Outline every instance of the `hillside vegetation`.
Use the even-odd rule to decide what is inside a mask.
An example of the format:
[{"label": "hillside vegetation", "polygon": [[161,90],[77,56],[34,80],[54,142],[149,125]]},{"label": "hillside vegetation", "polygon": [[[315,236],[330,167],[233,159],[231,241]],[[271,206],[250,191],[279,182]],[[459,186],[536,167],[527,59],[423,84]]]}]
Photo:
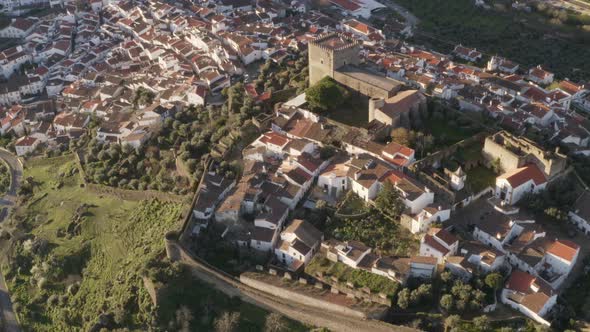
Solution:
[{"label": "hillside vegetation", "polygon": [[416,42],[425,44],[443,52],[449,52],[459,43],[469,47],[475,47],[491,55],[499,55],[510,59],[526,67],[542,64],[562,78],[567,77],[574,80],[585,79],[590,70],[590,64],[586,59],[590,58],[590,32],[577,26],[560,23],[548,18],[544,13],[537,11],[529,13],[512,9],[509,5],[488,1],[494,5],[493,9],[487,10],[475,6],[474,1],[468,0],[443,1],[439,0],[395,0],[420,19],[419,30],[416,36]]},{"label": "hillside vegetation", "polygon": [[[185,205],[178,203],[165,203],[154,200],[133,201],[120,199],[116,194],[96,194],[82,186],[74,158],[70,154],[62,157],[30,161],[25,166],[24,174],[25,184],[21,190],[21,199],[25,199],[16,210],[9,224],[12,241],[3,241],[4,260],[3,269],[19,319],[25,331],[97,331],[104,327],[108,330],[156,331],[189,329],[194,330],[211,330],[216,319],[226,312],[240,313],[239,324],[249,330],[259,329],[263,326],[267,312],[231,299],[196,280],[181,265],[168,263],[164,254],[163,233],[179,227]],[[154,282],[159,290],[158,306],[154,305],[144,285],[143,277]]]}]

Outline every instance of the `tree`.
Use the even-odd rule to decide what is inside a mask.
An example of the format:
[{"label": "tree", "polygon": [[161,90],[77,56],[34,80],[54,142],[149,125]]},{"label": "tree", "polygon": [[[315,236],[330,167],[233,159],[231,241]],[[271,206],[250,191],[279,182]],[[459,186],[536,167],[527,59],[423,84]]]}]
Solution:
[{"label": "tree", "polygon": [[491,273],[486,276],[485,279],[485,284],[489,287],[496,291],[502,287],[503,281],[503,276],[496,272],[495,273]]},{"label": "tree", "polygon": [[405,208],[405,206],[403,202],[400,198],[399,192],[397,190],[390,181],[385,181],[383,187],[376,197],[375,201],[376,207],[383,213],[394,219],[399,218]]},{"label": "tree", "polygon": [[446,294],[442,296],[440,302],[441,307],[447,311],[451,311],[453,309],[454,305],[454,300],[451,294]]},{"label": "tree", "polygon": [[502,173],[502,166],[500,158],[496,158],[493,162],[492,160],[491,166],[494,171],[494,172],[498,173]]},{"label": "tree", "polygon": [[337,83],[333,78],[326,76],[319,81],[314,85],[306,90],[306,100],[313,109],[318,109],[322,111],[327,111],[335,108],[343,104],[349,97],[348,91]]},{"label": "tree", "polygon": [[398,302],[397,302],[399,307],[404,310],[408,308],[410,303],[410,291],[408,288],[404,288],[403,290],[399,292],[398,297]]},{"label": "tree", "polygon": [[544,213],[548,216],[557,221],[563,222],[568,220],[568,215],[562,210],[558,208],[554,207],[549,207],[544,210]]},{"label": "tree", "polygon": [[449,315],[444,321],[445,331],[450,331],[454,329],[459,326],[461,319],[459,315]]},{"label": "tree", "polygon": [[288,328],[287,327],[283,318],[280,314],[276,313],[272,313],[268,315],[267,315],[265,323],[265,329],[264,327],[265,332],[277,332],[284,331]]},{"label": "tree", "polygon": [[440,276],[441,280],[445,283],[447,283],[452,280],[452,275],[450,271],[445,271],[440,274]]},{"label": "tree", "polygon": [[191,313],[189,308],[183,305],[176,312],[176,325],[179,331],[184,332],[189,332],[190,330],[190,322],[191,322],[193,318],[192,313]]},{"label": "tree", "polygon": [[480,331],[488,331],[490,328],[490,323],[488,317],[484,315],[483,315],[473,319],[473,323],[477,330]]},{"label": "tree", "polygon": [[214,323],[215,331],[218,332],[232,332],[237,331],[237,327],[239,322],[240,316],[240,312],[224,312],[221,316],[215,319]]},{"label": "tree", "polygon": [[336,154],[336,150],[335,147],[328,145],[324,146],[323,145],[320,149],[320,158],[323,160],[327,160]]}]

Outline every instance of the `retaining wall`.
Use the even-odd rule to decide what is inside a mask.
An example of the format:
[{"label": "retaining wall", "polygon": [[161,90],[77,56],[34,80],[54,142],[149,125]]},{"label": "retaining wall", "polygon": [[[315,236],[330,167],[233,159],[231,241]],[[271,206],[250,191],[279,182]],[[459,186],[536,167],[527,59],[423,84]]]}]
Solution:
[{"label": "retaining wall", "polygon": [[282,287],[278,287],[249,277],[245,275],[241,275],[240,280],[243,284],[264,292],[268,293],[274,296],[291,301],[297,302],[309,306],[316,307],[320,310],[328,310],[340,314],[367,320],[367,315],[359,311],[354,310],[347,307],[338,305],[318,299],[295,292]]}]

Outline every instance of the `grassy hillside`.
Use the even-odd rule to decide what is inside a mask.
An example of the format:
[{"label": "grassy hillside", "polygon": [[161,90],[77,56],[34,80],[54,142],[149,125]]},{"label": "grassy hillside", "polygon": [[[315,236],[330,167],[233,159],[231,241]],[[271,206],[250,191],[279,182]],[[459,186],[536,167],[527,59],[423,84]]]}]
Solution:
[{"label": "grassy hillside", "polygon": [[[4,244],[5,263],[3,268],[19,318],[25,331],[87,331],[93,328],[105,327],[109,330],[123,328],[134,331],[159,330],[177,330],[184,326],[199,330],[210,330],[215,318],[226,311],[241,312],[240,326],[248,330],[261,329],[267,312],[230,299],[193,278],[179,264],[172,265],[164,260],[163,233],[180,226],[183,203],[163,203],[155,200],[131,201],[105,194],[95,194],[82,186],[72,155],[29,162],[25,166],[24,177],[30,185],[24,187],[29,197],[16,211],[11,221],[13,240],[10,249]],[[159,306],[155,307],[143,283],[142,275],[156,280],[161,290]]]},{"label": "grassy hillside", "polygon": [[537,12],[530,13],[514,10],[506,5],[499,5],[490,10],[486,10],[476,7],[473,0],[455,0],[451,1],[433,0],[395,0],[420,19],[419,32],[415,37],[417,42],[431,46],[440,51],[449,52],[459,43],[471,47],[476,47],[490,55],[501,55],[526,66],[544,65],[562,78],[567,77],[571,79],[586,79],[590,69],[590,64],[586,59],[590,58],[590,33],[579,27],[565,24],[557,24]]}]

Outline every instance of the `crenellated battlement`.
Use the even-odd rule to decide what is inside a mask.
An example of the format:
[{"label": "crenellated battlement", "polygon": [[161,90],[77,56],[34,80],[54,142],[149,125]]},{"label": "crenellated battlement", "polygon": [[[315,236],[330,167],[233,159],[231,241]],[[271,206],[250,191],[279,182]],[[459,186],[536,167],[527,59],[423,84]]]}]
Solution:
[{"label": "crenellated battlement", "polygon": [[360,41],[355,40],[344,35],[345,34],[332,32],[324,34],[314,40],[310,41],[310,45],[315,46],[323,50],[334,51],[341,51],[356,47],[360,45]]}]

